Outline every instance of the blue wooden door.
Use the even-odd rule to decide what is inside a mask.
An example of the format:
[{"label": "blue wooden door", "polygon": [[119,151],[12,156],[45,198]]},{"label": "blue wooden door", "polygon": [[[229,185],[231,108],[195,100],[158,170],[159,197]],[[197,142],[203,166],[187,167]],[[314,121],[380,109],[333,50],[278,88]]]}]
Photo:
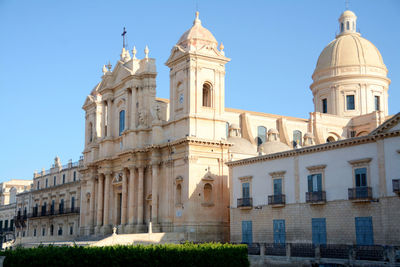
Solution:
[{"label": "blue wooden door", "polygon": [[373,245],[374,241],[373,240],[373,234],[372,217],[356,217],[355,219],[356,235],[356,239],[357,245]]},{"label": "blue wooden door", "polygon": [[322,245],[326,244],[326,219],[324,218],[312,218],[312,238],[313,244],[318,245],[322,244]]},{"label": "blue wooden door", "polygon": [[285,224],[285,220],[273,220],[274,239],[274,243],[279,244],[285,244],[286,240]]},{"label": "blue wooden door", "polygon": [[242,221],[242,243],[251,244],[252,244],[252,221]]}]

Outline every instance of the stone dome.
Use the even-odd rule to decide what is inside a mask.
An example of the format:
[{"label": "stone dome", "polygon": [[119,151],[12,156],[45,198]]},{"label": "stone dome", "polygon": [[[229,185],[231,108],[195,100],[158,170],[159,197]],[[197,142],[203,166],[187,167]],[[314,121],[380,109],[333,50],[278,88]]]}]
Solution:
[{"label": "stone dome", "polygon": [[325,78],[351,73],[363,73],[367,74],[370,70],[374,73],[386,77],[387,73],[387,69],[384,63],[381,55],[378,49],[369,41],[361,36],[356,30],[357,25],[356,24],[357,16],[351,11],[346,9],[339,18],[339,28],[340,32],[333,41],[332,41],[324,48],[319,57],[317,63],[313,76],[314,82],[323,76]]},{"label": "stone dome", "polygon": [[230,137],[226,140],[234,145],[230,148],[230,151],[234,153],[249,154],[256,154],[257,152],[257,147],[254,145],[249,141],[248,140],[241,137],[236,137],[232,136]]},{"label": "stone dome", "polygon": [[338,36],[324,48],[318,59],[316,68],[314,72],[313,77],[319,72],[333,68],[357,66],[369,66],[383,69],[385,74],[387,70],[379,51],[371,42],[366,39],[361,37],[357,32],[352,34],[342,34]]},{"label": "stone dome", "polygon": [[211,45],[217,47],[218,43],[217,41],[210,31],[202,26],[201,24],[201,20],[199,18],[199,12],[196,12],[196,17],[191,28],[183,34],[177,43],[177,45],[186,46],[190,44],[195,46],[200,45],[204,45],[206,44]]},{"label": "stone dome", "polygon": [[279,141],[268,141],[264,143],[260,146],[260,152],[267,154],[279,153],[280,152],[291,150],[292,148],[278,140]]}]

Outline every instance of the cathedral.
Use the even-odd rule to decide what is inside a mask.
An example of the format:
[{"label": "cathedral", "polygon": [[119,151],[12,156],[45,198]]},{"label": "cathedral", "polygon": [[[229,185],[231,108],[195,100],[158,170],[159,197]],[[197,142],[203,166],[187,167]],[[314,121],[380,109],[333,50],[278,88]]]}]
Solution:
[{"label": "cathedral", "polygon": [[390,80],[387,76],[388,71],[377,48],[357,32],[357,16],[347,9],[339,18],[339,35],[321,51],[312,77],[314,82],[310,86],[313,96],[314,110],[307,119],[229,108],[225,106],[225,66],[230,60],[224,52],[224,47],[203,24],[197,11],[192,26],[183,34],[172,48],[166,64],[170,71],[170,99],[164,99],[156,97],[156,81],[157,73],[155,59],[149,56],[149,48],[145,48],[145,58],[137,59],[135,46],[131,51],[123,48],[119,59],[113,68],[109,65],[103,67],[103,76],[87,97],[83,106],[85,113],[85,141],[83,165],[80,169],[81,187],[80,235],[108,235],[115,226],[119,233],[147,233],[150,222],[153,232],[176,232],[185,233],[189,241],[228,241],[230,237],[230,212],[231,186],[229,169],[226,163],[247,158],[298,149],[302,147],[340,141],[344,139],[365,136],[388,119],[388,91]]}]

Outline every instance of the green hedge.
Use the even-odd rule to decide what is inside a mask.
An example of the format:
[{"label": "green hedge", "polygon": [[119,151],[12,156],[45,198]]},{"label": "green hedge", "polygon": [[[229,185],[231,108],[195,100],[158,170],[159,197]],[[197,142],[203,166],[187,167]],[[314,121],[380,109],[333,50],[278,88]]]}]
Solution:
[{"label": "green hedge", "polygon": [[68,247],[42,246],[35,248],[18,248],[2,252],[1,255],[7,256],[4,262],[4,267],[11,266],[15,267],[20,266],[26,267],[31,266],[38,266],[45,267],[55,266],[59,267],[66,266],[94,266],[98,267],[105,266],[109,267],[114,266],[179,266],[249,266],[246,245],[238,245],[214,243],[198,244],[187,243],[179,245],[178,244],[152,245],[113,246],[103,247]]}]

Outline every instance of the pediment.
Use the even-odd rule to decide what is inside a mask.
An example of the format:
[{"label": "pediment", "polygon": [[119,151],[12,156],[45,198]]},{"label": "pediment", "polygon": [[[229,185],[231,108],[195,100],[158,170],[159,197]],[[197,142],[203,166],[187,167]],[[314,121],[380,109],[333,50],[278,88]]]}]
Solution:
[{"label": "pediment", "polygon": [[90,106],[91,104],[95,103],[95,101],[94,96],[90,95],[88,95],[84,103],[83,108]]},{"label": "pediment", "polygon": [[174,61],[179,58],[186,54],[186,51],[179,46],[177,45],[176,45],[172,48],[170,56],[165,64],[167,65],[171,62]]},{"label": "pediment", "polygon": [[103,81],[100,90],[104,89],[105,88],[112,88],[119,84],[120,83],[127,77],[132,75],[132,74],[131,70],[119,61],[112,72],[103,76]]},{"label": "pediment", "polygon": [[215,175],[213,175],[209,170],[202,178],[203,181],[214,181],[215,179]]},{"label": "pediment", "polygon": [[391,132],[398,131],[400,130],[400,112],[391,117],[391,118],[387,120],[381,125],[369,134],[370,135],[374,135],[378,134]]}]

